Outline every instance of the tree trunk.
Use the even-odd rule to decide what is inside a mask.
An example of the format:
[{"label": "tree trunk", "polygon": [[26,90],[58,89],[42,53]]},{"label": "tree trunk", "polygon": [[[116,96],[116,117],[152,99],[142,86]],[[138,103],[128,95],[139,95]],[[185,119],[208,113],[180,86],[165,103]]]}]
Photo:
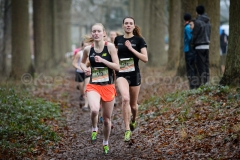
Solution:
[{"label": "tree trunk", "polygon": [[54,15],[53,19],[54,25],[54,36],[53,40],[54,48],[54,65],[58,65],[64,58],[65,53],[71,51],[70,32],[70,27],[71,21],[70,16],[71,0],[54,0]]},{"label": "tree trunk", "polygon": [[[150,18],[150,9],[151,1],[149,0],[148,1],[142,0],[145,1],[141,3],[143,4],[141,9],[145,12],[141,12],[142,14],[142,19],[141,17],[142,21],[141,26],[141,31],[145,41],[146,41],[146,42],[148,46],[147,50],[149,51],[149,47],[150,43],[149,45],[150,27],[148,22],[147,24],[145,20],[151,19]],[[139,65],[142,71],[145,71],[143,70],[147,68],[143,66],[147,65],[141,61],[140,61]]]},{"label": "tree trunk", "polygon": [[134,8],[135,0],[129,0],[129,15],[133,17],[134,17]]},{"label": "tree trunk", "polygon": [[165,15],[165,1],[159,0],[151,0],[150,2],[151,7],[150,20],[150,33],[148,45],[149,60],[148,64],[155,67],[163,65],[165,65],[167,61],[167,55],[165,49],[165,43],[164,39],[166,31],[165,30],[165,23],[164,19]]},{"label": "tree trunk", "polygon": [[220,18],[220,1],[218,0],[210,0],[212,1],[206,0],[199,0],[199,4],[200,4],[204,5],[206,13],[210,17],[211,29],[210,43],[209,56],[209,62],[210,76],[212,77],[219,76],[220,72],[220,67],[219,63],[220,59],[220,42],[219,38],[220,38],[219,32]]},{"label": "tree trunk", "polygon": [[58,64],[56,63],[61,60],[61,56],[62,46],[60,44],[60,40],[61,42],[59,34],[63,34],[60,31],[60,19],[58,15],[59,13],[59,0],[53,0],[53,12],[52,16],[53,22],[53,53],[52,57],[53,55],[54,64]]},{"label": "tree trunk", "polygon": [[2,9],[1,7],[2,20],[2,24],[1,31],[0,36],[1,34],[0,50],[0,74],[2,75],[2,79],[3,77],[7,78],[11,70],[9,59],[9,58],[6,57],[9,55],[11,55],[11,0],[3,0],[1,3]]},{"label": "tree trunk", "polygon": [[182,30],[181,24],[182,20],[181,13],[181,1],[177,0],[170,0],[169,4],[169,44],[168,57],[168,61],[166,69],[170,70],[174,70],[178,66],[180,54],[184,54],[183,53],[180,49],[181,41],[182,39],[181,34]]},{"label": "tree trunk", "polygon": [[[188,12],[189,13],[194,17],[195,14],[196,16],[196,12],[195,9],[197,5],[198,0],[190,0],[192,1],[186,0],[181,0],[181,5],[182,3],[181,8],[182,8],[181,15],[181,20],[182,18],[181,25],[181,36],[182,38],[180,48],[181,52],[184,53],[183,48],[183,39],[184,33],[183,35],[184,31],[183,33],[184,29],[184,26],[183,15]],[[180,76],[182,77],[186,75],[186,67],[185,56],[184,54],[180,54],[180,56],[179,65],[177,69],[176,76]]]},{"label": "tree trunk", "polygon": [[144,6],[144,0],[135,0],[134,7],[134,18],[136,22],[137,25],[141,28],[142,28],[145,21],[143,19],[144,12],[141,11],[143,11],[145,7]]},{"label": "tree trunk", "polygon": [[5,3],[7,2],[6,0],[2,0],[1,2],[0,0],[0,66],[1,64],[0,69],[0,74],[3,76],[7,75],[6,74],[6,53],[4,52],[5,46],[4,44],[5,40],[4,36],[5,32],[5,15],[6,17],[5,13],[7,12],[5,12],[6,8],[5,7]]},{"label": "tree trunk", "polygon": [[240,82],[240,44],[239,46],[240,38],[240,21],[238,20],[240,7],[240,1],[232,0],[230,0],[230,17],[229,24],[230,28],[228,46],[228,50],[226,62],[226,66],[224,74],[220,82],[220,84],[225,85],[229,85],[238,86],[239,88]]},{"label": "tree trunk", "polygon": [[144,1],[144,5],[143,10],[145,11],[141,13],[144,13],[142,18],[143,20],[142,29],[142,33],[144,38],[147,43],[149,42],[149,40],[150,32],[149,34],[150,29],[149,29],[150,27],[148,22],[147,24],[145,20],[149,20],[150,18],[150,8],[151,2],[148,0],[149,1]]},{"label": "tree trunk", "polygon": [[28,1],[29,0],[20,0],[22,1],[16,0],[12,0],[12,70],[10,76],[11,77],[15,79],[20,79],[24,73],[28,73],[32,74],[32,68],[31,57],[30,46],[29,25]]},{"label": "tree trunk", "polygon": [[33,8],[34,12],[33,17],[34,25],[34,47],[35,61],[36,71],[39,73],[51,68],[53,65],[53,17],[52,19],[53,11],[53,1],[45,0],[33,0]]}]

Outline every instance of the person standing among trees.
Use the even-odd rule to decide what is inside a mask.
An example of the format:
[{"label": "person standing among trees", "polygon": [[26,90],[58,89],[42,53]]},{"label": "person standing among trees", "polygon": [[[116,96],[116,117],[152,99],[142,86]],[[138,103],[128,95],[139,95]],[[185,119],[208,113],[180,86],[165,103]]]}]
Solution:
[{"label": "person standing among trees", "polygon": [[228,37],[226,33],[225,34],[225,30],[222,30],[222,32],[220,36],[220,44],[221,52],[220,61],[222,74],[224,73],[226,60],[227,48],[228,41]]},{"label": "person standing among trees", "polygon": [[[87,96],[91,112],[92,129],[91,140],[92,144],[95,144],[97,139],[98,127],[97,128],[99,110],[100,108],[100,102],[102,105],[102,110],[104,122],[103,127],[103,133],[104,137],[103,142],[103,150],[104,154],[109,154],[109,149],[108,142],[111,130],[111,117],[113,109],[115,94],[116,96],[116,90],[114,84],[114,79],[113,70],[119,71],[119,63],[117,53],[115,46],[111,43],[104,41],[104,34],[105,30],[103,25],[101,23],[97,23],[92,26],[92,34],[93,44],[84,48],[82,61],[80,65],[83,70],[87,75],[91,72],[89,85],[87,83],[86,90]],[[88,58],[90,62],[91,70],[86,66],[87,58]]]},{"label": "person standing among trees", "polygon": [[191,19],[189,23],[191,31],[193,30],[195,21],[194,19]]},{"label": "person standing among trees", "polygon": [[195,51],[196,55],[196,65],[199,76],[198,80],[198,84],[197,87],[199,87],[201,85],[203,85],[209,81],[209,48],[210,40],[211,28],[210,21],[209,17],[205,14],[205,8],[203,5],[199,5],[196,7],[196,11],[198,15],[195,21],[194,26],[192,33],[192,43],[194,46]]},{"label": "person standing among trees", "polygon": [[195,78],[197,74],[195,65],[196,57],[194,50],[191,45],[192,35],[192,30],[190,24],[191,19],[191,15],[189,13],[185,13],[183,18],[185,23],[184,32],[184,45],[185,59],[186,65],[187,77],[189,81],[189,85],[190,89],[194,89],[196,84],[195,85],[196,81]]},{"label": "person standing among trees", "polygon": [[[125,127],[124,141],[126,142],[130,141],[131,133],[136,127],[136,121],[138,110],[138,106],[137,102],[140,89],[141,82],[141,78],[139,66],[139,59],[146,63],[148,60],[147,45],[142,36],[140,32],[140,28],[136,25],[134,18],[130,17],[124,17],[122,26],[124,30],[124,35],[118,36],[115,39],[114,43],[118,51],[119,62],[120,66],[120,70],[116,72],[116,84],[122,97],[122,110]],[[130,117],[132,112],[132,118]]]}]

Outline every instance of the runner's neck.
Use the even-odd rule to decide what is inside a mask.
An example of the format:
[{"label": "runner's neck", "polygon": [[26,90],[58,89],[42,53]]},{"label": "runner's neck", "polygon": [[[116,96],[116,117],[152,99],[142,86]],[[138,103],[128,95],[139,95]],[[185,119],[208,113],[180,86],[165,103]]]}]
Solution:
[{"label": "runner's neck", "polygon": [[94,49],[97,50],[102,50],[105,44],[105,41],[95,41],[94,44]]},{"label": "runner's neck", "polygon": [[132,38],[134,36],[133,33],[125,33],[124,36],[124,38]]}]

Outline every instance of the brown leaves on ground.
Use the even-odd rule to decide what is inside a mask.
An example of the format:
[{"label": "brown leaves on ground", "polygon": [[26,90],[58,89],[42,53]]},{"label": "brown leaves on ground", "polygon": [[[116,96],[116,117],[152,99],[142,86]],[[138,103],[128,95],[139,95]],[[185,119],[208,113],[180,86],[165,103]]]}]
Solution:
[{"label": "brown leaves on ground", "polygon": [[[188,95],[183,96],[181,92],[188,90],[188,84],[187,80],[174,77],[172,73],[166,74],[163,69],[157,69],[145,68],[142,74],[142,84],[138,103],[140,107],[138,123],[138,127],[133,133],[130,143],[123,143],[124,131],[124,126],[121,109],[119,105],[115,107],[113,112],[112,121],[114,128],[111,133],[110,138],[110,155],[106,157],[102,153],[102,124],[99,122],[99,135],[97,145],[90,145],[91,124],[89,113],[83,112],[79,106],[79,96],[74,79],[75,74],[73,70],[67,73],[71,79],[66,82],[59,82],[60,85],[39,91],[40,89],[36,87],[35,94],[41,97],[59,102],[62,106],[63,114],[67,119],[65,129],[59,129],[59,125],[52,128],[62,134],[63,139],[45,154],[40,157],[43,159],[116,159],[240,159],[239,137],[240,131],[240,112],[239,108],[240,104],[239,99],[229,99],[229,92],[226,93],[216,90],[207,89],[203,91],[197,90]],[[165,96],[175,91],[175,96],[169,97]],[[119,93],[118,100],[121,99]]]},{"label": "brown leaves on ground", "polygon": [[[144,135],[148,143],[144,142],[141,144],[146,146],[156,153],[161,152],[164,159],[186,159],[184,158],[193,159],[240,159],[240,146],[239,142],[240,128],[239,122],[240,122],[240,98],[228,98],[230,94],[235,94],[235,97],[240,94],[233,89],[226,93],[227,87],[221,86],[206,86],[194,91],[189,91],[191,94],[184,94],[180,91],[177,95],[170,97],[164,96],[156,97],[142,105],[143,107],[139,113],[142,117],[140,121],[140,127],[137,138],[139,138]],[[173,98],[168,102],[165,100],[169,98]]]}]

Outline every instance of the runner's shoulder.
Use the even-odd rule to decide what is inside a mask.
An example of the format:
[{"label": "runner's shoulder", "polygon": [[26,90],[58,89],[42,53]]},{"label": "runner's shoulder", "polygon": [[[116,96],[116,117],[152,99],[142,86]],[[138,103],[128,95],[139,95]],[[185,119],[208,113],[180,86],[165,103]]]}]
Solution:
[{"label": "runner's shoulder", "polygon": [[85,47],[83,51],[83,52],[87,52],[85,51],[89,52],[91,48],[91,45],[89,45]]}]

